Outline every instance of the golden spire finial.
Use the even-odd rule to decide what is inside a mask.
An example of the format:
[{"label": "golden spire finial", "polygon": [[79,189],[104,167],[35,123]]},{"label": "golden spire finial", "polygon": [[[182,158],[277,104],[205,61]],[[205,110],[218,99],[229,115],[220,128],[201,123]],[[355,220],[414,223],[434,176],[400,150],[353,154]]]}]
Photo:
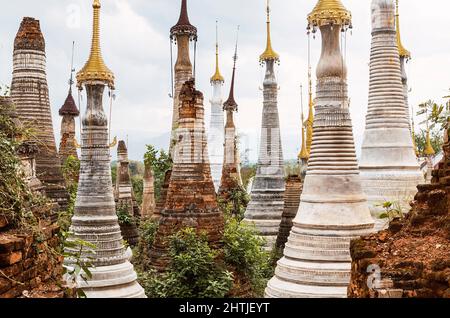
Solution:
[{"label": "golden spire finial", "polygon": [[211,79],[211,83],[216,82],[224,82],[224,78],[221,74],[219,68],[219,53],[218,34],[218,22],[216,19],[216,68],[215,73],[212,77]]},{"label": "golden spire finial", "polygon": [[308,16],[308,21],[309,27],[314,29],[326,25],[338,25],[351,26],[351,21],[352,17],[350,11],[347,10],[341,2],[340,0],[319,0],[317,4],[313,10]]},{"label": "golden spire finial", "polygon": [[301,92],[301,123],[302,139],[302,143],[301,150],[298,156],[299,159],[302,160],[308,160],[309,157],[308,152],[306,147],[305,136],[304,118],[303,105],[303,87],[302,85],[300,86]]},{"label": "golden spire finial", "polygon": [[262,55],[260,57],[260,62],[269,61],[271,60],[275,61],[279,61],[279,55],[273,50],[271,41],[270,24],[270,5],[269,0],[267,0],[267,40],[266,49]]},{"label": "golden spire finial", "polygon": [[427,156],[431,156],[435,155],[435,152],[432,146],[431,141],[430,132],[430,128],[428,122],[428,118],[427,121],[427,128],[426,143],[424,151],[424,155]]},{"label": "golden spire finial", "polygon": [[111,70],[108,69],[104,62],[101,54],[100,39],[100,10],[101,6],[99,0],[93,0],[93,27],[92,42],[90,56],[84,67],[77,73],[77,85],[80,89],[85,82],[100,82],[105,84],[114,89],[114,75]]},{"label": "golden spire finial", "polygon": [[397,39],[397,43],[400,57],[407,58],[411,58],[411,54],[403,45],[401,41],[400,25],[399,14],[399,0],[396,0],[396,25]]}]

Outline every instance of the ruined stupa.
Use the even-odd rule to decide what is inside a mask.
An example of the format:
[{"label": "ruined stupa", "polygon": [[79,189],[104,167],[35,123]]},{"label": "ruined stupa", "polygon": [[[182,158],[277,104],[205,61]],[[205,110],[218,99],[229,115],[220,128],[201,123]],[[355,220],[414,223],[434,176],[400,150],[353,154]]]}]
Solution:
[{"label": "ruined stupa", "polygon": [[170,31],[170,39],[176,44],[178,49],[177,58],[174,68],[173,99],[172,135],[171,136],[170,149],[169,154],[173,156],[173,152],[176,142],[176,133],[175,133],[179,123],[178,121],[179,117],[180,101],[179,94],[184,83],[193,77],[193,67],[190,58],[190,43],[192,40],[195,44],[197,40],[197,28],[192,25],[189,20],[187,6],[187,0],[182,0],[181,5],[180,16],[177,24],[172,27]]},{"label": "ruined stupa", "polygon": [[26,128],[29,128],[32,134],[29,138],[31,142],[38,146],[39,151],[36,155],[36,175],[43,184],[45,188],[46,195],[58,203],[61,210],[67,208],[68,198],[62,174],[60,160],[57,150],[52,123],[52,119],[46,75],[46,64],[45,41],[41,31],[39,21],[29,17],[24,17],[15,39],[14,46],[13,74],[11,88],[11,96],[16,107],[19,118]]},{"label": "ruined stupa", "polygon": [[[86,281],[79,276],[77,280],[78,287],[84,291],[88,298],[130,298],[145,297],[144,290],[136,281],[137,277],[132,264],[128,260],[128,256],[125,252],[115,206],[110,165],[110,148],[107,117],[104,111],[102,103],[105,85],[114,90],[114,75],[107,67],[103,60],[100,47],[100,0],[93,0],[93,29],[91,53],[89,59],[77,76],[77,84],[79,89],[85,88],[87,93],[87,104],[86,111],[82,119],[81,158],[81,164],[77,197],[70,230],[73,234],[68,240],[79,239],[96,245],[94,253],[90,253],[86,248],[81,257],[82,261],[91,263],[94,267],[89,269],[93,276]],[[76,248],[65,248],[69,252],[74,253],[79,252]],[[66,257],[66,262],[70,265],[72,259]]]},{"label": "ruined stupa", "polygon": [[224,102],[223,109],[227,115],[224,131],[225,141],[223,149],[223,164],[221,176],[220,186],[218,194],[221,200],[227,201],[232,193],[235,190],[242,186],[242,180],[240,171],[239,152],[237,141],[236,127],[234,121],[234,113],[238,111],[238,105],[235,100],[234,93],[236,68],[237,56],[237,43],[236,41],[235,53],[233,58],[234,60],[231,85],[230,86],[230,91],[228,99]]},{"label": "ruined stupa", "polygon": [[115,192],[116,210],[119,215],[128,216],[127,220],[123,220],[119,222],[121,229],[122,235],[129,245],[134,246],[139,242],[139,234],[137,228],[137,218],[141,216],[135,214],[136,203],[134,201],[134,196],[129,167],[128,152],[127,147],[124,141],[120,139],[117,149],[117,164],[116,185]]},{"label": "ruined stupa", "polygon": [[340,48],[340,36],[351,24],[351,14],[339,0],[320,0],[308,17],[309,30],[315,32],[319,28],[322,35],[322,53],[317,69],[317,79],[313,141],[299,209],[288,240],[285,246],[283,258],[278,262],[274,277],[270,280],[266,289],[266,297],[286,298],[321,297],[325,298],[346,297],[350,277],[351,261],[349,248],[351,239],[369,233],[373,230],[373,221],[370,214],[366,198],[362,190],[354,144],[347,92],[347,71]]},{"label": "ruined stupa", "polygon": [[[36,175],[36,156],[39,150],[39,149],[34,141],[27,140],[23,140],[23,136],[9,136],[21,142],[17,150],[17,154],[21,162],[21,169],[25,180],[27,184],[32,191],[45,193],[44,188],[41,182]],[[11,97],[7,96],[0,96],[0,113],[6,113],[18,129],[22,129],[24,128],[22,123],[19,119],[14,103]]]},{"label": "ruined stupa", "polygon": [[141,218],[143,219],[152,217],[155,212],[156,204],[155,200],[154,179],[152,168],[150,165],[145,165],[145,168],[143,180],[143,190],[141,212]]},{"label": "ruined stupa", "polygon": [[[68,95],[63,105],[59,110],[59,114],[62,118],[61,125],[61,137],[59,149],[59,155],[61,160],[61,164],[64,165],[68,157],[71,156],[78,159],[78,157],[75,139],[76,137],[75,122],[75,118],[79,116],[79,112],[72,94],[72,89],[73,79],[71,74],[70,82],[70,86],[69,90]],[[73,67],[72,69],[72,75],[73,73]]]},{"label": "ruined stupa", "polygon": [[279,56],[272,48],[270,32],[270,7],[267,3],[267,44],[266,49],[260,57],[260,62],[266,66],[263,92],[264,98],[262,116],[261,137],[259,147],[260,151],[258,160],[256,176],[253,182],[251,194],[251,200],[245,213],[245,220],[255,224],[258,231],[267,240],[266,249],[272,249],[275,243],[278,233],[284,206],[285,179],[284,170],[284,166],[277,101],[278,86],[274,70],[275,63],[279,63]]},{"label": "ruined stupa", "polygon": [[203,232],[207,235],[209,243],[213,246],[221,241],[224,222],[224,218],[218,207],[214,186],[212,181],[208,157],[207,144],[204,122],[203,94],[195,89],[194,81],[190,80],[184,84],[180,93],[181,105],[180,109],[179,126],[177,130],[177,142],[174,153],[174,163],[165,204],[161,214],[159,225],[150,254],[151,265],[159,271],[164,271],[169,263],[169,237],[186,227],[192,227],[199,233]]},{"label": "ruined stupa", "polygon": [[366,120],[366,127],[363,141],[360,167],[363,190],[367,194],[371,212],[376,221],[376,229],[379,230],[385,226],[386,220],[379,220],[379,215],[384,212],[382,205],[386,202],[399,202],[407,211],[411,200],[417,191],[416,186],[424,180],[416,158],[410,127],[408,107],[405,106],[405,100],[395,26],[395,7],[394,0],[372,0],[372,44],[370,64],[369,102]]},{"label": "ruined stupa", "polygon": [[211,116],[210,125],[208,133],[208,146],[211,170],[211,173],[216,191],[217,192],[219,188],[221,180],[224,154],[224,112],[222,104],[223,102],[222,93],[222,89],[224,82],[224,77],[221,75],[219,67],[219,48],[217,32],[217,24],[216,26],[216,70],[210,81],[213,88],[213,96],[210,101],[211,105]]}]

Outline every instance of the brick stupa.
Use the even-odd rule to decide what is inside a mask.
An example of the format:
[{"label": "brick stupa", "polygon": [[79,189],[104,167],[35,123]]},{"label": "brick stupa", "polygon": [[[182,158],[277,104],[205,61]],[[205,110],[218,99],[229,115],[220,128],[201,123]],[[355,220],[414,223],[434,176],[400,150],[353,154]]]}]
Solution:
[{"label": "brick stupa", "polygon": [[199,233],[205,233],[212,246],[218,244],[222,237],[224,223],[223,214],[219,211],[209,163],[204,122],[203,94],[195,89],[193,79],[184,84],[180,94],[181,106],[179,111],[180,117],[177,132],[177,143],[175,149],[174,163],[165,204],[161,214],[159,229],[156,234],[154,243],[150,252],[150,258],[152,266],[159,271],[164,271],[170,260],[168,255],[169,247],[169,237],[183,228],[192,227]]},{"label": "brick stupa", "polygon": [[39,150],[36,156],[36,175],[44,185],[47,196],[57,202],[63,211],[67,206],[68,198],[62,173],[54,135],[46,74],[46,64],[45,41],[41,31],[39,21],[26,16],[22,21],[14,43],[13,77],[11,87],[11,96],[16,107],[19,118],[26,128],[30,128],[32,135],[28,138],[37,145]]}]

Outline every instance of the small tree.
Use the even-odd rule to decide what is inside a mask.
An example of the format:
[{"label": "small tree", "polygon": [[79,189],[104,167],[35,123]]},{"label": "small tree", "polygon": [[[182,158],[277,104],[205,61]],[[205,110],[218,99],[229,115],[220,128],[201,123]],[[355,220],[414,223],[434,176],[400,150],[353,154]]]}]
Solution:
[{"label": "small tree", "polygon": [[144,162],[145,166],[151,167],[153,171],[154,177],[154,184],[155,196],[156,200],[159,200],[161,193],[161,189],[163,185],[166,172],[172,168],[172,161],[168,153],[167,153],[162,149],[158,151],[151,145],[147,145],[147,151],[144,156]]}]

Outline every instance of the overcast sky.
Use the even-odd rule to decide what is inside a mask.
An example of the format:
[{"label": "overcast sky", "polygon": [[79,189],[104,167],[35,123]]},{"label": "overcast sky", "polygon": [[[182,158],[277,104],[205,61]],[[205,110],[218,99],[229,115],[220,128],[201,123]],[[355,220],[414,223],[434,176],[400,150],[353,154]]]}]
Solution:
[{"label": "overcast sky", "polygon": [[[130,159],[141,160],[147,143],[160,147],[168,147],[172,113],[172,101],[168,96],[170,89],[170,64],[169,29],[178,21],[180,0],[102,0],[101,40],[104,60],[116,77],[117,98],[113,109],[112,134],[125,141],[128,135]],[[261,119],[263,72],[257,59],[265,48],[265,0],[188,0],[190,22],[198,28],[197,88],[204,93],[208,126],[211,92],[209,79],[214,72],[215,19],[220,21],[220,68],[226,80],[224,93],[228,94],[236,26],[240,25],[240,43],[235,95],[239,106],[236,122],[239,132],[244,135],[242,148],[251,148],[251,160],[256,159]],[[11,83],[13,41],[23,16],[39,18],[46,42],[47,72],[56,141],[59,145],[60,118],[57,113],[67,94],[72,41],[76,41],[75,67],[78,71],[88,58],[91,38],[92,0],[17,0],[2,2],[0,13],[0,84]],[[402,37],[404,46],[412,52],[413,60],[407,65],[411,90],[410,101],[413,106],[430,98],[440,102],[450,87],[450,36],[448,32],[448,15],[450,4],[447,0],[400,0]],[[295,159],[300,145],[300,84],[307,85],[307,51],[306,16],[316,4],[317,0],[272,0],[272,31],[273,47],[281,56],[278,78],[280,87],[278,104],[285,159]],[[344,5],[352,11],[354,29],[347,41],[347,58],[352,119],[358,152],[362,141],[368,97],[368,67],[371,36],[370,13],[371,0],[343,0]],[[320,36],[312,42],[312,57],[313,73],[320,54]],[[305,91],[305,114],[307,104]]]}]

